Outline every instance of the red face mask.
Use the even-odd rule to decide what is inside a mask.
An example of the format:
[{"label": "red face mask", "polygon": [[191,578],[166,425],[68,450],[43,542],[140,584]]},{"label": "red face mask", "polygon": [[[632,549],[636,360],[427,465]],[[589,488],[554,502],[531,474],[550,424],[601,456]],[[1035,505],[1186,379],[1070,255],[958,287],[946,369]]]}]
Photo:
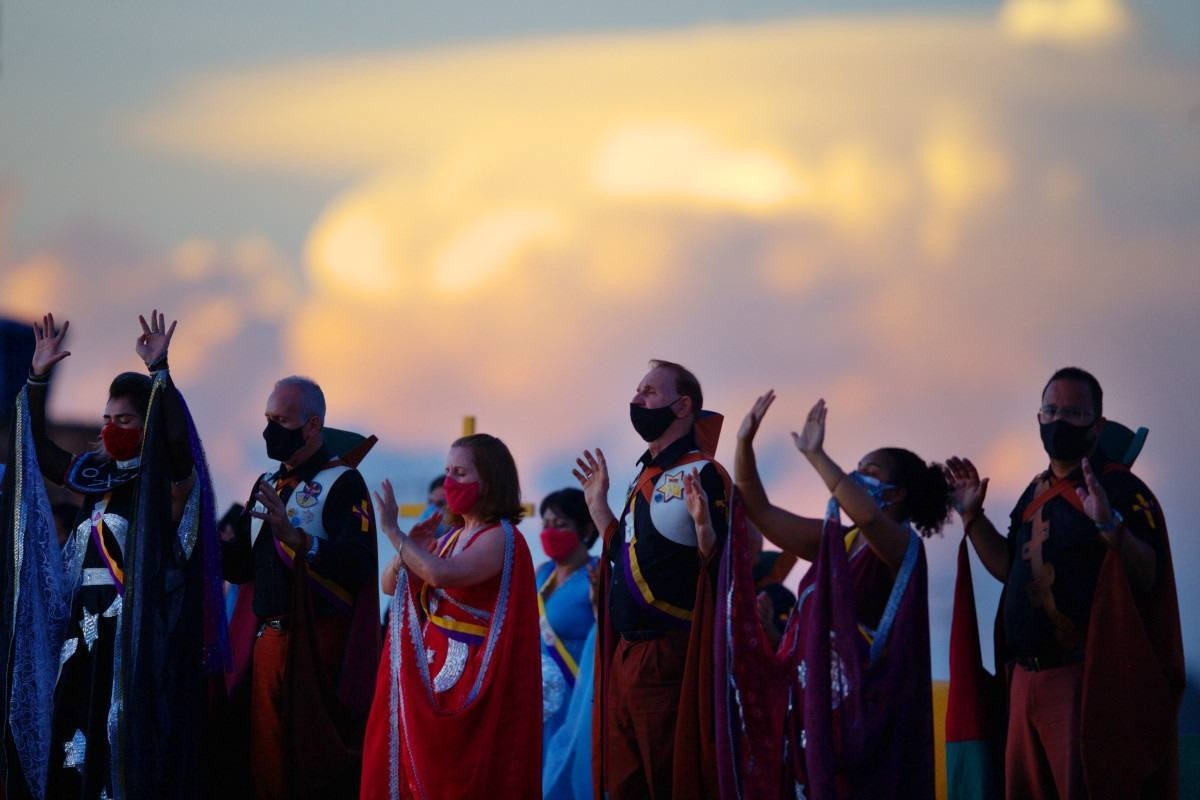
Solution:
[{"label": "red face mask", "polygon": [[580,539],[577,533],[572,530],[551,528],[544,528],[540,534],[542,547],[548,557],[556,561],[560,561],[571,555],[580,543]]},{"label": "red face mask", "polygon": [[457,515],[464,515],[474,508],[481,494],[481,486],[480,482],[466,483],[461,483],[450,477],[445,477],[443,485],[447,507],[449,511]]},{"label": "red face mask", "polygon": [[103,427],[101,431],[101,440],[108,453],[115,459],[119,461],[127,461],[139,455],[142,433],[141,429],[130,429],[120,427],[109,421]]}]

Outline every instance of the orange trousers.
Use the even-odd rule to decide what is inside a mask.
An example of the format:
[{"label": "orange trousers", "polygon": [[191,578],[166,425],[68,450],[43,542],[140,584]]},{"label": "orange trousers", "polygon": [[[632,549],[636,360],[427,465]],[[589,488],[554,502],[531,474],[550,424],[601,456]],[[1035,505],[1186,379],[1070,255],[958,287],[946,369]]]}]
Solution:
[{"label": "orange trousers", "polygon": [[[251,769],[255,787],[255,796],[260,800],[282,800],[288,796],[285,774],[284,730],[289,721],[283,719],[282,699],[288,651],[288,631],[264,627],[256,640],[253,651],[251,697]],[[343,660],[349,619],[341,616],[317,617],[315,625],[320,665],[327,675],[336,676]]]}]

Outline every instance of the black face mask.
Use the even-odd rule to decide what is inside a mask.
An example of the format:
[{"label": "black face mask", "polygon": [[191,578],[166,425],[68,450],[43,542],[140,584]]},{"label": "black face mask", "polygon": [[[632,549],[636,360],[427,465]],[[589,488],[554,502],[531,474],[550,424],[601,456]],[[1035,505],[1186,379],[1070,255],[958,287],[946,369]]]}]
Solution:
[{"label": "black face mask", "polygon": [[298,450],[305,445],[303,427],[292,429],[286,428],[273,420],[269,420],[263,432],[268,457],[273,460],[285,462]]},{"label": "black face mask", "polygon": [[1047,453],[1052,459],[1068,462],[1076,461],[1084,457],[1092,447],[1091,426],[1078,426],[1067,423],[1065,420],[1059,419],[1049,423],[1040,423],[1040,433],[1042,442]]},{"label": "black face mask", "polygon": [[676,418],[672,408],[674,401],[666,406],[655,408],[647,408],[630,403],[630,416],[633,427],[640,437],[647,442],[655,441],[663,435]]}]

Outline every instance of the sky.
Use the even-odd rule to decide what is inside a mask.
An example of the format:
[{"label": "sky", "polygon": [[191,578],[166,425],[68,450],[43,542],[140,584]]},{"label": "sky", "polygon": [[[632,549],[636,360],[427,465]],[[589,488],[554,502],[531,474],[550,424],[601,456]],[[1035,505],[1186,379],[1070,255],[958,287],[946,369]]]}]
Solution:
[{"label": "sky", "polygon": [[[3,3],[0,19],[0,314],[26,320],[49,309],[72,322],[72,356],[60,369],[51,411],[64,418],[98,418],[111,375],[135,366],[136,315],[158,307],[180,322],[171,353],[173,375],[196,413],[223,503],[241,499],[264,464],[262,405],[277,377],[310,374],[326,389],[330,425],[379,434],[382,444],[363,466],[369,482],[391,476],[406,500],[419,501],[467,413],[512,447],[529,501],[571,483],[570,464],[583,447],[603,446],[614,469],[614,504],[641,451],[625,407],[650,357],[682,361],[701,377],[707,405],[728,417],[719,456],[731,464],[734,431],[756,396],[771,387],[780,395],[759,436],[760,463],[774,501],[802,513],[820,514],[825,491],[787,437],[819,396],[830,402],[827,448],[847,468],[878,445],[904,445],[932,461],[965,454],[992,478],[987,512],[1001,523],[1031,477],[1046,466],[1034,418],[1046,377],[1066,363],[1088,367],[1104,383],[1106,416],[1152,432],[1136,470],[1157,493],[1171,526],[1189,661],[1200,665],[1200,547],[1187,522],[1200,516],[1194,483],[1200,323],[1200,8],[1190,1],[1010,0],[1003,2],[618,2],[575,4],[530,1],[306,8],[294,3]],[[935,676],[944,677],[954,559],[962,527],[955,521],[928,543]],[[981,619],[992,615],[1000,586],[977,573]]]}]

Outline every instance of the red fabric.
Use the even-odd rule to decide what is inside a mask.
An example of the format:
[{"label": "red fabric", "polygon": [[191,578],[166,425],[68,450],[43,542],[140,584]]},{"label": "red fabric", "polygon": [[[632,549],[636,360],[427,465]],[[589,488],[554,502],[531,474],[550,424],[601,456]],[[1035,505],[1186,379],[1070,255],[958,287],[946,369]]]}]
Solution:
[{"label": "red fabric", "polygon": [[258,621],[253,611],[254,583],[248,582],[240,585],[228,628],[232,663],[232,670],[225,675],[226,687],[231,694],[248,679],[257,629]]},{"label": "red fabric", "polygon": [[1077,664],[1038,671],[1030,671],[1018,666],[1013,671],[1010,694],[1013,713],[1009,720],[1005,772],[1006,797],[1012,800],[1083,800],[1089,796],[1084,786],[1083,765],[1080,750],[1080,730],[1083,665]]},{"label": "red fabric", "polygon": [[1102,565],[1089,624],[1083,683],[1082,739],[1084,770],[1090,795],[1094,798],[1177,797],[1179,778],[1178,710],[1185,684],[1183,653],[1175,580],[1166,527],[1156,500],[1147,494],[1164,545],[1153,589],[1141,605],[1135,598],[1116,551],[1110,552]]},{"label": "red fabric", "polygon": [[987,672],[982,663],[975,599],[966,536],[959,546],[950,638],[949,665],[950,678],[945,721],[945,742],[986,741],[993,740],[999,731],[998,721],[1002,712],[1003,684],[1000,678]]},{"label": "red fabric", "polygon": [[[498,620],[500,576],[477,586],[445,590],[451,597],[491,614],[491,625],[502,624],[490,664],[474,700],[467,700],[483,663],[486,642],[470,645],[466,667],[454,687],[430,697],[418,670],[416,659],[427,660],[426,652],[415,652],[407,624],[402,629],[402,669],[398,680],[402,705],[398,722],[401,778],[400,796],[436,799],[492,797],[533,798],[541,796],[541,746],[542,718],[539,629],[533,566],[523,535],[514,531],[513,563],[504,619]],[[373,702],[365,736],[361,796],[369,800],[390,797],[390,708],[391,670],[389,641],[379,662]],[[427,662],[431,680],[444,664],[450,639],[432,623],[424,622],[423,645],[434,652],[433,662]],[[452,604],[442,600],[436,613],[465,621],[474,621]],[[420,591],[410,586],[410,595]]]}]

